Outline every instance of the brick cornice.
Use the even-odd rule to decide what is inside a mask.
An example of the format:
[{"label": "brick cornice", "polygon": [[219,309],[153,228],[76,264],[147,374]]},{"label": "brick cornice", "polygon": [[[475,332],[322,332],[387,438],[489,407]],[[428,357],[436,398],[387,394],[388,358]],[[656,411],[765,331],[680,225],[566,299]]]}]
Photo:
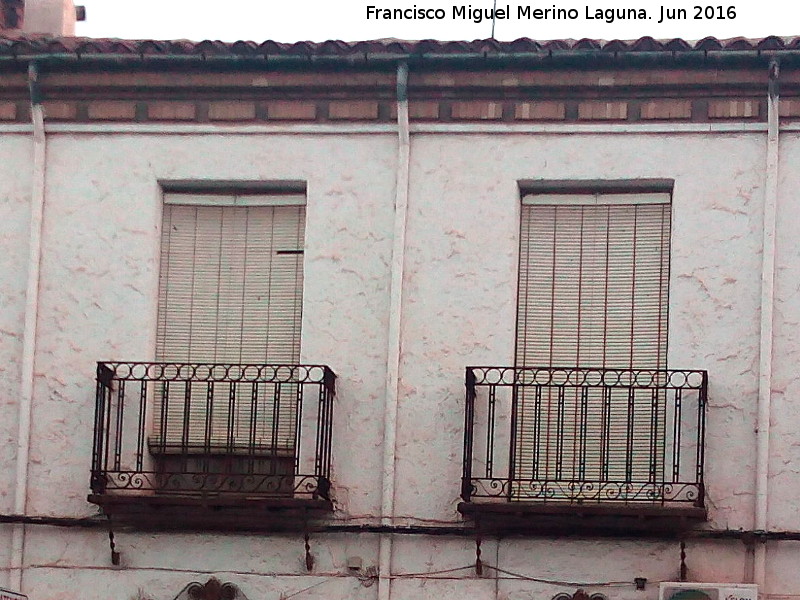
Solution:
[{"label": "brick cornice", "polygon": [[[545,122],[716,121],[721,120],[764,121],[767,73],[760,69],[716,70],[718,69],[648,69],[564,71],[530,70],[448,70],[412,71],[409,80],[409,113],[412,121],[487,122]],[[44,72],[40,79],[47,121],[88,121],[257,123],[289,121],[308,122],[391,122],[396,119],[395,73],[381,71],[335,72],[253,71],[222,73],[196,71],[171,73],[155,72]],[[23,73],[1,73],[0,78],[0,122],[18,122],[27,120],[28,85]],[[782,72],[783,119],[800,118],[800,73],[790,70]]]}]

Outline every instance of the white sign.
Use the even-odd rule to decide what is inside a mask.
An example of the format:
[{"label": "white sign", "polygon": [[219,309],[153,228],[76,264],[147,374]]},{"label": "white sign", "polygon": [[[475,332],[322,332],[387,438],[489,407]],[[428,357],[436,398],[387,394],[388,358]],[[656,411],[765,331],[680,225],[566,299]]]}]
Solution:
[{"label": "white sign", "polygon": [[11,591],[0,587],[0,600],[28,600],[28,597],[26,595],[16,592]]}]

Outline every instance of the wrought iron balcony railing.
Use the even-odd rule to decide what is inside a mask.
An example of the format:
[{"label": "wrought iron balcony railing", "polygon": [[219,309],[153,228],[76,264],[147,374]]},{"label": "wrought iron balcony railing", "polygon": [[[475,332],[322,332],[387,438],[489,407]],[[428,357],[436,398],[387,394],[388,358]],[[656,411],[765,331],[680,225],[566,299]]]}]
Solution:
[{"label": "wrought iron balcony railing", "polygon": [[100,362],[97,368],[96,407],[94,427],[91,488],[95,495],[213,496],[231,498],[304,498],[329,500],[333,401],[335,394],[335,374],[326,366]]},{"label": "wrought iron balcony railing", "polygon": [[469,367],[466,371],[466,408],[462,497],[465,502],[540,502],[570,504],[614,503],[686,506],[686,502],[702,508],[704,504],[703,469],[707,375],[706,371],[558,368]]}]

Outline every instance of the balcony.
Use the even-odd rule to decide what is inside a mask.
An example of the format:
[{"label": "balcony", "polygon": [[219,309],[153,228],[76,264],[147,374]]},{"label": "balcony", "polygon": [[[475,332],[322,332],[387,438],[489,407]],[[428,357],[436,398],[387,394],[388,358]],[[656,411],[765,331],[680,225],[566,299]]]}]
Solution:
[{"label": "balcony", "polygon": [[688,528],[705,519],[703,475],[705,419],[708,380],[706,371],[553,368],[472,367],[466,369],[466,408],[461,512],[487,527],[560,533],[582,530],[623,534],[675,531]]},{"label": "balcony", "polygon": [[90,500],[116,520],[144,527],[263,528],[292,528],[320,511],[331,510],[330,483],[332,420],[336,375],[325,365],[263,365],[100,362],[97,368],[96,403],[93,443]]}]

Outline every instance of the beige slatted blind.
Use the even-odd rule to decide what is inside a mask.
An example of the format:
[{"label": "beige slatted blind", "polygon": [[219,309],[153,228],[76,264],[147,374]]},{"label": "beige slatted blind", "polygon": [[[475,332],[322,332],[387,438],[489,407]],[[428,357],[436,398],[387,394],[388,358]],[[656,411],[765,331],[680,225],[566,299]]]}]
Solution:
[{"label": "beige slatted blind", "polygon": [[[286,199],[245,196],[187,196],[175,194],[165,196],[162,237],[156,360],[167,362],[254,364],[274,363],[295,364],[299,363],[302,298],[302,253],[304,237],[305,208],[299,200],[289,205],[278,204]],[[155,407],[155,436],[159,443],[178,448],[187,442],[194,447],[208,446],[208,431],[212,449],[249,445],[252,386],[242,386],[231,401],[229,384],[217,383],[212,387],[202,382],[192,384],[188,400],[190,417],[188,435],[183,426],[187,399],[183,384],[169,386],[167,416],[162,432],[161,406]],[[286,401],[280,406],[278,439],[272,439],[274,385],[262,384],[257,389],[256,444],[266,450],[275,445],[290,449],[294,433],[294,402]],[[292,399],[296,386],[284,385],[280,396]]]},{"label": "beige slatted blind", "polygon": [[[670,217],[669,194],[542,195],[523,198],[518,304],[516,366],[666,369]],[[533,389],[521,392],[514,472],[517,477],[552,481],[619,480],[627,475],[642,478],[650,467],[650,410],[638,410],[633,425],[633,439],[628,439],[625,411],[611,406],[611,418],[603,414],[610,409],[598,387],[582,398],[578,390],[567,390],[559,423],[557,390],[546,388],[537,403]],[[649,391],[634,393],[636,405],[649,406],[652,399]],[[588,406],[588,418],[582,425],[580,414],[582,401]],[[626,464],[626,448],[633,451],[633,465]],[[621,394],[614,394],[611,402],[620,403]]]}]

